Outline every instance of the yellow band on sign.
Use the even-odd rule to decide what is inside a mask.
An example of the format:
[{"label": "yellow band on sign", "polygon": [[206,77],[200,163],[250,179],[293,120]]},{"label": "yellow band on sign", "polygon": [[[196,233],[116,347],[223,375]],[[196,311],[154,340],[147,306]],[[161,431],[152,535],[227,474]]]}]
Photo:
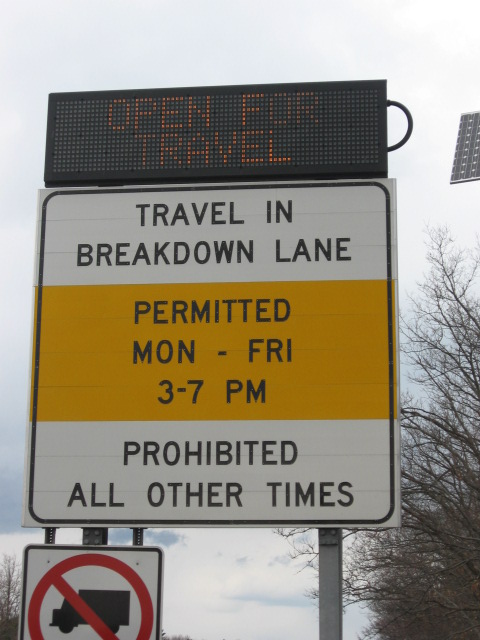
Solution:
[{"label": "yellow band on sign", "polygon": [[[330,281],[322,282],[296,282],[70,286],[45,286],[42,290],[37,421],[275,420],[378,419],[390,417],[392,379],[396,364],[389,364],[389,353],[395,358],[395,344],[389,345],[389,303],[387,281]],[[394,341],[395,327],[390,327],[390,337]]]}]

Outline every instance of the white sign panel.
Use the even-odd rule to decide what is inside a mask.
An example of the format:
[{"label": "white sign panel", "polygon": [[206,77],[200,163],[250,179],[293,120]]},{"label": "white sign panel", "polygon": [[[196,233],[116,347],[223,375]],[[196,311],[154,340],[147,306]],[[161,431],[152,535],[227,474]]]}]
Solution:
[{"label": "white sign panel", "polygon": [[242,525],[385,526],[398,524],[398,472],[395,183],[391,180],[372,181],[215,185],[189,187],[46,190],[40,194],[31,405],[24,518],[25,526],[103,524],[122,526]]},{"label": "white sign panel", "polygon": [[54,545],[30,545],[24,551],[22,608],[20,620],[19,640],[62,640],[70,634],[77,640],[99,637],[105,640],[126,637],[142,640],[158,640],[161,636],[161,614],[163,555],[159,548],[141,547],[136,548],[120,547],[77,547]]}]

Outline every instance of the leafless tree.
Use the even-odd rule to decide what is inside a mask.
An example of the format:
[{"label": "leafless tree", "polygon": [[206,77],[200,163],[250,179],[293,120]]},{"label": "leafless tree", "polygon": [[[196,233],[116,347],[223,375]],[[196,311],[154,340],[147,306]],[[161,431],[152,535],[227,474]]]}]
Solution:
[{"label": "leafless tree", "polygon": [[[397,530],[369,530],[355,533],[352,544],[346,545],[346,559],[344,575],[346,602],[364,602],[371,612],[371,621],[363,637],[386,640],[419,640],[434,638],[467,640],[480,638],[480,299],[478,283],[480,264],[480,250],[465,251],[457,248],[447,229],[438,227],[429,232],[429,271],[414,297],[402,324],[402,352],[411,385],[402,402],[402,495],[403,527]],[[294,554],[303,554],[308,565],[315,566],[315,548],[308,538],[299,543],[297,530],[292,539]]]},{"label": "leafless tree", "polygon": [[3,640],[15,640],[17,636],[18,622],[21,592],[21,572],[19,564],[14,556],[4,554],[0,567],[0,638]]}]

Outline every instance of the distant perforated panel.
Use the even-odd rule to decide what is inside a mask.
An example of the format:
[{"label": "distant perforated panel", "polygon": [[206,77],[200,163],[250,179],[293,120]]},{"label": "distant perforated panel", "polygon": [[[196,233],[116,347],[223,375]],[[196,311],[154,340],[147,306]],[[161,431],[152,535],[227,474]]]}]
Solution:
[{"label": "distant perforated panel", "polygon": [[455,183],[480,179],[480,112],[463,113],[461,116],[456,146],[452,173],[450,182]]},{"label": "distant perforated panel", "polygon": [[387,177],[386,80],[370,81],[261,85],[52,94],[49,100],[45,172],[46,186],[85,184],[137,184],[175,180],[296,177]]}]

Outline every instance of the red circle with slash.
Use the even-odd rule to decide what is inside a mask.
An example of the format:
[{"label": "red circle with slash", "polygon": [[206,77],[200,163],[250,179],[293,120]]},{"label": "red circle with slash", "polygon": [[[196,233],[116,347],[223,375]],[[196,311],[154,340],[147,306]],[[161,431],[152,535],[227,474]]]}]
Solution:
[{"label": "red circle with slash", "polygon": [[40,610],[47,591],[52,587],[56,588],[89,626],[93,628],[102,640],[118,640],[117,637],[105,623],[68,583],[62,575],[67,572],[80,567],[102,567],[118,573],[121,577],[128,581],[138,597],[141,610],[141,624],[136,640],[150,640],[154,619],[152,600],[145,584],[138,574],[128,565],[116,558],[98,553],[86,553],[62,560],[46,573],[39,582],[32,595],[28,612],[28,626],[31,638],[35,640],[44,640],[40,623]]}]

